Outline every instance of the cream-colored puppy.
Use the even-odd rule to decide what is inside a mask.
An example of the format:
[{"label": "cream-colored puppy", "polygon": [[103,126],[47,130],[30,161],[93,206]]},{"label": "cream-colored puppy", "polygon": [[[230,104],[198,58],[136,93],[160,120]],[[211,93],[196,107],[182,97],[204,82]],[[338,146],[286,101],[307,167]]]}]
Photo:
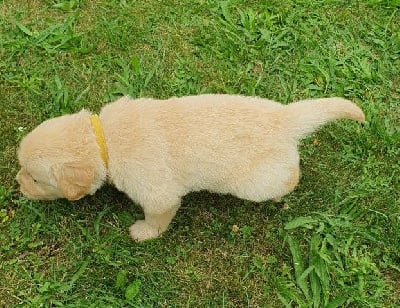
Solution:
[{"label": "cream-colored puppy", "polygon": [[189,192],[203,190],[227,194],[258,202],[270,199],[278,199],[292,191],[299,181],[299,157],[297,146],[299,139],[312,132],[323,124],[334,119],[347,118],[364,122],[364,114],[354,103],[341,98],[326,98],[301,101],[287,105],[260,98],[229,95],[199,95],[165,100],[121,98],[103,108],[97,123],[86,109],[76,114],[63,116],[45,121],[22,140],[18,154],[21,169],[17,176],[23,194],[32,199],[49,199],[64,198],[76,200],[93,193],[108,179],[117,187],[143,208],[146,219],[138,221],[130,227],[130,234],[133,239],[140,241],[156,237],[166,230],[180,205],[181,198]]}]

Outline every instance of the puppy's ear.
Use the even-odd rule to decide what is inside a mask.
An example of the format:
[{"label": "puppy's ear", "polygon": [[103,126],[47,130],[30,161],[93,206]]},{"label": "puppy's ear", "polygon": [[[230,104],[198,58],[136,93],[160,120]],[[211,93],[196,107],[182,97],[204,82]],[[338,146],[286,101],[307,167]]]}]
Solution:
[{"label": "puppy's ear", "polygon": [[66,163],[56,170],[53,169],[53,172],[56,179],[59,190],[61,191],[64,197],[71,201],[80,199],[90,192],[91,185],[93,181],[94,177],[94,171],[91,167],[84,163],[80,162],[72,162],[70,163]]}]

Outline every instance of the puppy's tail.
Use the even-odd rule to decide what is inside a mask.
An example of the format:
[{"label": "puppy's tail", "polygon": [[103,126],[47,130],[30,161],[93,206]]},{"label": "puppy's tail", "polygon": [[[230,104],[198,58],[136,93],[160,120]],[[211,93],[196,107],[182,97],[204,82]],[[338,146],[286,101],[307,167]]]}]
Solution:
[{"label": "puppy's tail", "polygon": [[300,139],[311,133],[324,124],[333,120],[345,118],[354,120],[360,122],[365,122],[365,116],[362,110],[355,104],[348,100],[341,98],[334,97],[332,98],[327,98],[304,100],[290,104],[284,107],[285,117],[287,121],[286,125],[293,137]]}]

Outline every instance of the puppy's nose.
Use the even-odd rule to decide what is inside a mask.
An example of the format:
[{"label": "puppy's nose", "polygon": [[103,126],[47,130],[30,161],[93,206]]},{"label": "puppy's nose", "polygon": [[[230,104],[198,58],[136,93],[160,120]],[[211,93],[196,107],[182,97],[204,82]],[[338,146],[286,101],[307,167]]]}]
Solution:
[{"label": "puppy's nose", "polygon": [[17,173],[16,178],[17,182],[20,184],[20,182],[21,170]]},{"label": "puppy's nose", "polygon": [[25,193],[23,191],[21,180],[21,170],[17,173],[16,178],[16,179],[19,185],[19,189],[22,194],[25,195]]}]

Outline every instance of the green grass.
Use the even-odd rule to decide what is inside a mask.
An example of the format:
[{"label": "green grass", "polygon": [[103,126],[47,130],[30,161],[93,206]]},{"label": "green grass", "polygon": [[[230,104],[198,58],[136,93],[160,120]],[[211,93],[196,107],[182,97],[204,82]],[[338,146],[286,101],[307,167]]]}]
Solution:
[{"label": "green grass", "polygon": [[[129,306],[294,307],[398,307],[400,303],[400,39],[400,2],[396,0],[344,1],[339,0],[265,1],[228,0],[162,1],[48,0],[20,1],[2,0],[0,7],[0,306]],[[32,202],[21,197],[14,178],[18,169],[15,151],[22,136],[45,119],[85,108],[97,111],[106,103],[122,95],[163,97],[205,93],[236,93],[266,97],[285,103],[306,97],[344,96],[358,103],[366,112],[368,123],[362,126],[344,121],[330,124],[301,143],[302,179],[299,187],[279,204],[268,202],[258,204],[205,192],[188,195],[170,229],[161,239],[138,244],[130,240],[127,229],[135,220],[143,216],[140,208],[112,187],[105,187],[95,195],[73,203],[63,200],[52,202]]]}]

